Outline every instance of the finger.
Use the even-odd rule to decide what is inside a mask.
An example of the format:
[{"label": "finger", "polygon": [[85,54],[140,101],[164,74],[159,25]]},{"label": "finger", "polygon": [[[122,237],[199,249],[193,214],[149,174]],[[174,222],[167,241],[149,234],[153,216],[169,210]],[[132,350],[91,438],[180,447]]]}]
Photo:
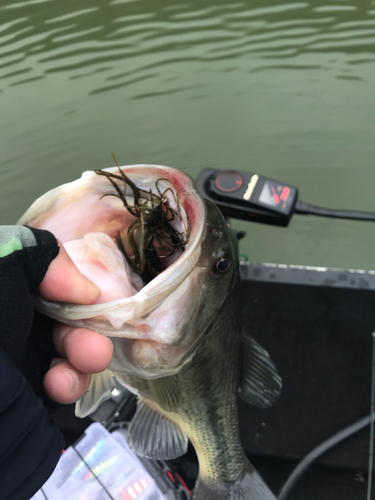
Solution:
[{"label": "finger", "polygon": [[112,359],[113,351],[113,345],[110,339],[91,330],[80,328],[73,328],[69,326],[61,324],[56,324],[53,333],[53,339],[56,350],[62,356],[67,358],[74,368],[84,373],[97,373],[107,369]]},{"label": "finger", "polygon": [[64,343],[64,339],[68,332],[77,329],[75,327],[58,322],[55,322],[52,329],[52,338],[54,346],[58,354],[62,357],[66,358]]},{"label": "finger", "polygon": [[38,290],[40,295],[47,299],[65,302],[69,302],[81,304],[92,304],[96,302],[100,296],[100,289],[90,280],[80,273],[66,251],[62,244],[58,239],[58,243],[60,248],[59,253],[55,259],[50,264],[46,274],[40,285]]},{"label": "finger", "polygon": [[46,394],[53,400],[62,404],[68,404],[76,402],[87,392],[91,379],[91,375],[82,373],[76,370],[68,361],[61,359],[56,359],[51,363],[51,367],[45,376],[43,384]]}]

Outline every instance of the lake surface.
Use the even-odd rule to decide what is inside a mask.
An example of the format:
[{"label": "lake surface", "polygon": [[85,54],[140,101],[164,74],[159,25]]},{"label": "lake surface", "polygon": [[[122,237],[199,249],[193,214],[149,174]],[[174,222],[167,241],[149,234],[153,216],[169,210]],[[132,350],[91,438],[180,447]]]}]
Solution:
[{"label": "lake surface", "polygon": [[[375,211],[375,0],[292,2],[269,1],[233,2],[220,0],[177,2],[166,0],[94,0],[86,1],[30,0],[23,2],[2,0],[0,6],[0,224],[13,224],[36,198],[49,189],[79,177],[82,171],[113,166],[111,151],[115,152],[120,164],[143,163],[165,164],[188,172],[194,177],[204,167],[247,170],[271,177],[300,188],[300,200],[327,207]],[[247,237],[241,241],[241,250],[250,261],[370,269],[375,269],[375,224],[299,216],[295,215],[287,229],[233,221],[233,227],[247,230]]]}]

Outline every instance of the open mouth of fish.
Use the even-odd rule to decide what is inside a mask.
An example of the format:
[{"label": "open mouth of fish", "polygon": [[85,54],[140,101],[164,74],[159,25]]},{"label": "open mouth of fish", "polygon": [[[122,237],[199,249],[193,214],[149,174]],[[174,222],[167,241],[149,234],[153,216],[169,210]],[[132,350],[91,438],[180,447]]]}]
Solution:
[{"label": "open mouth of fish", "polygon": [[179,299],[191,300],[186,280],[195,268],[198,259],[206,225],[206,206],[190,176],[169,167],[153,165],[133,165],[83,172],[80,179],[51,190],[36,201],[17,223],[51,231],[61,241],[79,270],[98,285],[102,292],[96,304],[88,306],[54,302],[39,297],[35,297],[35,308],[53,318],[72,326],[92,328],[106,336],[143,340],[157,350],[170,345],[172,356],[173,346],[181,345],[178,328],[170,325],[170,307]]}]

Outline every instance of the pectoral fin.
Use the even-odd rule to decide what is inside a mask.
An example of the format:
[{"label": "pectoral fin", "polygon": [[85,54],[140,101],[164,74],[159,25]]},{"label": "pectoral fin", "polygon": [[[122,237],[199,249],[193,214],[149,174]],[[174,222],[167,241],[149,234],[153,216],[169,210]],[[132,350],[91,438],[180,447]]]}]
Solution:
[{"label": "pectoral fin", "polygon": [[76,416],[83,418],[96,411],[101,404],[110,397],[112,391],[116,386],[115,378],[109,370],[106,370],[102,372],[92,375],[91,383],[87,392],[76,404],[75,411]]},{"label": "pectoral fin", "polygon": [[165,459],[173,459],[182,455],[187,451],[188,439],[184,432],[173,422],[152,409],[145,401],[139,398],[136,412],[128,428],[128,441],[130,449],[140,456],[152,459],[160,460]]},{"label": "pectoral fin", "polygon": [[156,401],[160,407],[167,411],[176,412],[179,406],[180,400],[180,390],[177,376],[172,376],[174,375],[148,381],[149,387]]},{"label": "pectoral fin", "polygon": [[243,335],[243,347],[244,351],[243,362],[242,377],[239,389],[240,397],[246,402],[261,408],[265,408],[273,404],[281,392],[282,385],[282,381],[275,366],[266,350],[260,346],[257,342],[244,332]]}]

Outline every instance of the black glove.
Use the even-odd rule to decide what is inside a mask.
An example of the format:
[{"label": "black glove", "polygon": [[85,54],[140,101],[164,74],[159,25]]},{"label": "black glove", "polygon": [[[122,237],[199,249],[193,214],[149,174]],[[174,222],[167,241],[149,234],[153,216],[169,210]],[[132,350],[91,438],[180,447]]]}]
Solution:
[{"label": "black glove", "polygon": [[[31,295],[36,292],[52,260],[57,256],[59,249],[55,237],[47,231],[15,226],[0,226],[0,426],[0,500],[27,500],[41,487],[51,474],[61,454],[63,439],[57,427],[51,423],[48,414],[41,401],[35,394],[39,395],[50,409],[58,407],[45,396],[43,389],[43,377],[48,370],[52,358],[57,356],[52,344],[50,320],[34,313]],[[33,389],[30,388],[22,374],[26,377]]]},{"label": "black glove", "polygon": [[52,358],[58,356],[53,346],[51,333],[53,321],[38,313],[34,313],[31,295],[35,294],[52,260],[58,255],[59,249],[56,239],[50,232],[41,230],[15,226],[0,226],[0,322],[0,346],[15,365],[24,375],[37,395],[43,398],[45,404],[52,407],[52,402],[45,397],[43,389],[43,378],[49,367]]}]

